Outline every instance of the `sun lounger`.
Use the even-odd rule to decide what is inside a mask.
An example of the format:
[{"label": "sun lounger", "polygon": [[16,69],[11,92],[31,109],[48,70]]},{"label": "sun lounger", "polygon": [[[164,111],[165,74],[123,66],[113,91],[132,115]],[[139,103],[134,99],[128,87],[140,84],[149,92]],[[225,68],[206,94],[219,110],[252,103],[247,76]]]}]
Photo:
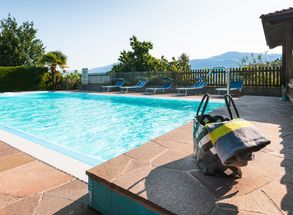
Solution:
[{"label": "sun lounger", "polygon": [[125,82],[124,79],[120,79],[114,84],[116,85],[108,86],[102,86],[103,91],[107,91],[108,92],[113,89],[115,88],[119,88],[123,86]]},{"label": "sun lounger", "polygon": [[[232,80],[234,81],[230,81],[230,91],[239,91],[240,94],[242,89],[243,88],[244,82],[243,80],[236,80],[238,81]],[[226,92],[227,90],[227,88],[216,88],[216,92],[217,90],[219,95],[220,92]]]},{"label": "sun lounger", "polygon": [[132,86],[130,86],[120,87],[121,93],[122,93],[124,89],[126,93],[130,90],[135,90],[144,88],[145,86],[148,82],[147,80],[142,80],[144,81],[139,81],[136,85]]},{"label": "sun lounger", "polygon": [[153,95],[154,94],[158,91],[162,91],[163,94],[166,90],[171,90],[173,86],[173,84],[171,83],[164,83],[162,87],[154,88],[146,88],[145,94],[146,93],[147,93],[151,91],[153,91]]},{"label": "sun lounger", "polygon": [[179,95],[181,91],[185,91],[184,95],[186,96],[188,92],[189,91],[194,90],[198,90],[202,89],[207,86],[207,83],[203,81],[200,81],[196,83],[190,87],[182,88],[177,88],[175,89],[179,92],[177,94]]}]

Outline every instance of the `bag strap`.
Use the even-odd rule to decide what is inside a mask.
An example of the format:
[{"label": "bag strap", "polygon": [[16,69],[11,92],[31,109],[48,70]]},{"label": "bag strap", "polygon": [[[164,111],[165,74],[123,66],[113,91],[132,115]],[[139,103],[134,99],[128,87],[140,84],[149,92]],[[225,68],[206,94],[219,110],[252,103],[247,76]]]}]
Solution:
[{"label": "bag strap", "polygon": [[210,96],[207,92],[203,97],[197,110],[196,117],[198,117],[200,110],[204,102],[203,110],[202,108],[201,116],[203,115],[207,107],[209,100]]},{"label": "bag strap", "polygon": [[226,93],[224,97],[228,112],[229,112],[230,117],[231,121],[233,119],[233,115],[230,107],[231,102],[234,109],[235,114],[236,113],[237,118],[241,117],[239,115],[239,113],[234,102],[233,97],[232,99],[231,95],[227,94]]}]

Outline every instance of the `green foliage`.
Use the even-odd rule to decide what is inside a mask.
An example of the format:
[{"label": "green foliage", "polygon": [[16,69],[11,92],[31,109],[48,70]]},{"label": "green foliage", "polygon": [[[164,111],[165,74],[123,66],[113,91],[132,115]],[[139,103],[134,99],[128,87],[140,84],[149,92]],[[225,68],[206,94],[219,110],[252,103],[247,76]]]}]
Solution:
[{"label": "green foliage", "polygon": [[39,84],[41,80],[43,75],[48,71],[48,69],[44,67],[34,67],[21,66],[17,67],[0,67],[0,92],[15,91],[39,90]]},{"label": "green foliage", "polygon": [[38,65],[39,60],[44,53],[44,47],[42,41],[36,38],[37,31],[34,27],[33,22],[26,22],[22,23],[19,27],[15,19],[9,15],[7,19],[2,19],[0,22],[0,66],[34,66]]},{"label": "green foliage", "polygon": [[42,65],[46,65],[50,67],[50,70],[56,70],[57,66],[64,68],[66,66],[67,60],[67,56],[65,55],[60,51],[50,51],[52,52],[48,52],[44,55],[42,57],[40,60],[40,62]]},{"label": "green foliage", "polygon": [[[242,73],[241,74],[244,78],[246,80],[251,83],[253,82],[258,83],[267,83],[271,82],[276,83],[278,82],[279,77],[274,75],[274,73],[264,73],[265,70],[270,67],[280,68],[282,65],[282,60],[278,59],[272,61],[268,60],[267,53],[267,52],[263,53],[262,53],[255,55],[252,52],[250,56],[246,56],[242,58],[240,64],[239,63],[240,68],[244,69]],[[253,68],[253,72],[247,72],[248,69],[248,71]]]},{"label": "green foliage", "polygon": [[267,52],[263,53],[261,53],[256,55],[252,53],[251,54],[250,56],[246,56],[242,58],[239,64],[239,67],[280,67],[282,64],[281,59],[277,59],[272,61],[269,61],[267,57]]},{"label": "green foliage", "polygon": [[81,74],[76,71],[72,72],[74,73],[66,73],[63,77],[63,85],[65,89],[69,90],[78,89],[80,87],[81,83]]},{"label": "green foliage", "polygon": [[63,73],[59,71],[57,71],[56,74],[56,84],[54,87],[53,82],[53,78],[51,72],[47,72],[42,76],[41,81],[39,86],[41,90],[72,90],[77,89],[80,87],[81,81],[81,74],[80,74],[76,71],[72,73]]},{"label": "green foliage", "polygon": [[153,44],[150,42],[140,42],[134,35],[130,40],[130,45],[132,49],[132,51],[127,51],[123,50],[120,54],[119,59],[119,63],[113,66],[112,71],[117,72],[128,72],[143,71],[147,71],[152,70],[153,65],[156,60],[153,56],[150,55],[149,51],[153,48]]},{"label": "green foliage", "polygon": [[54,74],[56,75],[53,77],[51,72],[46,72],[41,78],[40,84],[39,87],[42,90],[53,90],[62,89],[63,79],[63,78],[62,74],[58,71]]},{"label": "green foliage", "polygon": [[[61,82],[61,77],[62,77],[61,73],[57,70],[59,68],[57,67],[64,68],[66,67],[67,59],[66,55],[59,51],[51,51],[53,52],[49,52],[44,55],[43,56],[40,61],[41,64],[44,65],[48,66],[50,69],[51,78],[47,77],[46,76],[46,80],[44,80],[44,83],[47,83],[47,86],[51,85],[52,89],[57,89],[59,82]],[[52,83],[50,84],[46,82],[51,81]]]},{"label": "green foliage", "polygon": [[149,52],[153,49],[153,45],[151,42],[139,41],[136,36],[130,37],[130,45],[132,50],[128,51],[123,50],[120,54],[118,59],[119,63],[115,64],[110,72],[126,72],[149,71],[175,71],[173,72],[190,71],[191,69],[189,63],[189,57],[183,53],[177,60],[173,57],[170,62],[163,56],[159,59],[152,56]]}]

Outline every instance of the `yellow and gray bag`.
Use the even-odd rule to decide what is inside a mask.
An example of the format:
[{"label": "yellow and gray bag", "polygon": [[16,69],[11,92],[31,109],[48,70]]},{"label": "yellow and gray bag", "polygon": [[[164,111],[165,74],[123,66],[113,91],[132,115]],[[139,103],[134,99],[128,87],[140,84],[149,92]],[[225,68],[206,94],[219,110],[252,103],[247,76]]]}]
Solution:
[{"label": "yellow and gray bag", "polygon": [[[245,120],[240,118],[238,111],[232,98],[230,95],[225,95],[225,101],[230,118],[230,119],[223,116],[204,114],[209,101],[209,95],[205,94],[198,108],[196,116],[194,120],[194,130],[193,134],[194,138],[194,153],[199,167],[202,172],[208,175],[217,175],[242,176],[240,166],[247,166],[247,162],[253,158],[253,152],[257,151],[264,147],[270,143],[252,124]],[[236,115],[234,119],[230,106],[231,103]],[[203,106],[200,116],[199,113],[203,104]]]}]

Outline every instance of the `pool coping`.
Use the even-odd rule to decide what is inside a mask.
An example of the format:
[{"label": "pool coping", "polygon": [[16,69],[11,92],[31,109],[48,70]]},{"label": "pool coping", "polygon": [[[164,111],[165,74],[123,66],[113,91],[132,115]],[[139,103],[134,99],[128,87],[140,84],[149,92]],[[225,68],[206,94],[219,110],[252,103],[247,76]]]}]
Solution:
[{"label": "pool coping", "polygon": [[[30,91],[10,92],[0,92],[0,95],[5,95],[5,94],[9,95],[16,94],[33,94],[50,92],[57,93],[80,93],[92,95],[103,96],[123,97],[138,98],[163,99],[170,100],[193,101],[201,101],[202,95],[195,95],[179,96],[173,93],[157,94],[148,94],[136,92],[123,93],[117,92],[103,92],[87,91],[73,90],[71,91],[67,90],[63,90],[53,91],[47,90],[45,91]],[[210,101],[214,102],[223,103],[225,103],[224,102],[221,95],[211,95]],[[237,99],[239,98],[235,98],[233,99]]]},{"label": "pool coping", "polygon": [[[127,174],[127,168],[131,166],[131,162],[143,163],[145,162],[149,163],[146,166],[140,167],[137,169],[148,167],[148,165],[153,165],[151,161],[157,157],[169,153],[174,154],[174,158],[181,158],[189,155],[192,161],[193,159],[192,151],[193,147],[193,141],[191,144],[192,135],[188,134],[188,132],[192,127],[192,121],[151,140],[137,147],[96,166],[86,171],[86,174],[90,177],[88,178],[100,183],[104,185],[109,189],[120,194],[121,194],[127,198],[128,197],[143,204],[144,206],[161,214],[176,214],[166,208],[161,206],[150,200],[146,197],[136,194],[128,189],[128,188],[119,184],[115,180],[120,177],[120,173]],[[155,154],[150,158],[143,158],[148,156],[148,152],[152,150],[151,148],[157,148],[157,147],[161,148],[162,152],[153,153]],[[181,134],[185,134],[185,138],[181,138],[184,140],[178,140],[178,138],[175,138],[176,140],[171,141],[171,146],[168,146],[171,139],[174,139],[174,134],[179,131]],[[117,168],[121,168],[121,172],[112,176],[111,170],[117,171]],[[124,159],[128,160],[126,165],[124,163]],[[153,166],[154,169],[162,164]],[[94,208],[92,204],[89,206]],[[128,171],[131,173],[132,170]]]},{"label": "pool coping", "polygon": [[42,161],[79,179],[87,183],[87,176],[83,173],[88,169],[93,167],[89,165],[76,160],[46,147],[19,136],[4,130],[0,129],[0,140],[7,144],[12,146]]}]

